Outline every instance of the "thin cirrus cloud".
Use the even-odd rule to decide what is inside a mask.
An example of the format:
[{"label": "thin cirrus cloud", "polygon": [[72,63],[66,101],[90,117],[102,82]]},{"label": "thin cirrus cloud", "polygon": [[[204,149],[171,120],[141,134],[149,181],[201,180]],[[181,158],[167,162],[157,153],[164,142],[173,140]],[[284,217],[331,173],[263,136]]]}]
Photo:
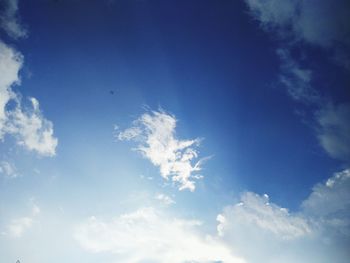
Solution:
[{"label": "thin cirrus cloud", "polygon": [[118,133],[117,138],[122,141],[133,141],[137,143],[136,150],[142,154],[142,156],[151,161],[155,166],[159,167],[161,175],[166,180],[170,179],[174,182],[179,185],[179,190],[187,189],[191,191],[195,191],[195,183],[194,179],[198,179],[202,177],[194,173],[201,171],[201,165],[205,158],[195,162],[193,161],[198,158],[198,153],[197,148],[201,139],[181,140],[176,138],[176,123],[177,121],[175,117],[163,111],[151,111],[144,114],[134,121],[132,127]]},{"label": "thin cirrus cloud", "polygon": [[18,0],[3,0],[2,2],[1,0],[2,7],[0,10],[0,28],[1,28],[11,37],[16,39],[19,38],[24,37],[27,35],[27,31],[24,29],[19,20],[20,19],[18,15]]},{"label": "thin cirrus cloud", "polygon": [[298,62],[291,57],[290,53],[287,49],[281,48],[277,50],[277,54],[281,61],[281,72],[279,78],[280,82],[285,86],[289,95],[296,101],[306,103],[318,103],[321,99],[318,91],[313,88],[311,84],[312,76],[312,71],[307,68],[301,67]]},{"label": "thin cirrus cloud", "polygon": [[[52,122],[43,117],[40,109],[38,100],[34,98],[29,98],[29,106],[24,106],[20,94],[13,91],[12,86],[21,84],[19,73],[23,63],[23,55],[11,47],[0,40],[0,70],[1,74],[0,83],[0,141],[3,141],[6,134],[12,135],[16,140],[17,144],[30,151],[33,151],[42,156],[51,156],[55,155],[56,148],[58,141],[53,134],[53,126]],[[0,24],[2,29],[11,37],[18,38],[24,36],[25,31],[18,22],[17,13],[18,4],[17,1],[10,0],[5,1],[0,16]]]},{"label": "thin cirrus cloud", "polygon": [[350,29],[350,19],[348,15],[349,3],[347,0],[338,0],[334,1],[324,0],[309,0],[311,1],[293,0],[282,1],[274,0],[246,0],[252,14],[261,24],[264,29],[268,31],[276,31],[281,37],[286,38],[290,37],[297,41],[301,40],[311,44],[327,47],[348,41],[348,33]]},{"label": "thin cirrus cloud", "polygon": [[314,112],[314,120],[320,145],[331,157],[345,161],[349,164],[350,158],[350,144],[349,135],[350,120],[348,112],[349,103],[336,104],[332,99],[321,94],[320,90],[313,87],[312,78],[314,72],[306,66],[301,66],[298,60],[291,57],[291,51],[296,47],[301,47],[305,44],[324,48],[327,52],[331,51],[333,59],[349,71],[350,67],[350,58],[345,51],[349,48],[350,22],[350,16],[347,14],[350,7],[350,2],[345,0],[298,1],[258,0],[245,0],[246,3],[253,18],[257,20],[265,31],[279,36],[281,47],[276,51],[281,61],[281,69],[279,79],[292,99],[298,102],[311,105],[315,108]]},{"label": "thin cirrus cloud", "polygon": [[331,156],[335,158],[350,162],[350,104],[342,104],[334,105],[331,103],[324,107],[316,113],[316,119],[319,124],[318,135],[319,140],[322,146],[329,154]]}]

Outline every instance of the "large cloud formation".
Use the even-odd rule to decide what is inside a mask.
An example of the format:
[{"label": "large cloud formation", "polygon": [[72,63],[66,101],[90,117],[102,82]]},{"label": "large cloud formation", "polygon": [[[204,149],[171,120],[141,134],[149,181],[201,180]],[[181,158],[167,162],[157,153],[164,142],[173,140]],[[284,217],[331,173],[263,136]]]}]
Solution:
[{"label": "large cloud formation", "polygon": [[237,255],[242,257],[251,263],[259,263],[262,259],[266,263],[288,262],[315,263],[325,263],[329,262],[346,263],[350,256],[348,249],[350,242],[350,222],[349,218],[350,206],[349,198],[350,176],[350,170],[345,170],[334,175],[325,182],[316,185],[307,199],[302,202],[300,210],[293,213],[284,208],[270,202],[268,195],[262,196],[248,192],[243,194],[240,202],[232,206],[228,206],[217,218],[218,222],[218,234],[235,249]]},{"label": "large cloud formation", "polygon": [[92,217],[82,223],[76,228],[75,235],[76,240],[80,243],[83,248],[93,253],[111,253],[116,255],[119,262],[135,263],[140,262],[165,262],[169,263],[192,262],[218,262],[241,263],[246,262],[232,255],[228,247],[214,238],[209,236],[201,236],[196,229],[201,223],[197,221],[178,219],[168,216],[153,208],[149,207],[140,209],[134,212],[119,216],[110,221],[106,221]]},{"label": "large cloud formation", "polygon": [[[18,145],[22,146],[29,151],[33,151],[43,156],[54,156],[58,140],[53,135],[53,126],[52,122],[44,118],[40,110],[38,100],[34,98],[29,98],[29,106],[24,105],[20,94],[12,89],[13,86],[21,84],[19,73],[23,63],[23,55],[13,48],[6,44],[0,39],[0,70],[1,74],[0,81],[0,141],[4,140],[6,134],[12,135],[16,140]],[[11,37],[20,37],[24,35],[24,31],[19,24],[16,17],[17,1],[4,1],[4,5],[0,13],[0,27],[4,29]]]},{"label": "large cloud formation", "polygon": [[271,202],[269,196],[248,192],[243,193],[238,203],[225,207],[217,217],[217,234],[211,235],[200,232],[200,221],[180,219],[169,216],[163,211],[150,207],[140,209],[134,212],[118,216],[111,220],[105,220],[91,217],[80,223],[75,229],[74,237],[83,248],[91,253],[109,253],[115,255],[119,262],[168,262],[172,263],[191,262],[205,263],[210,262],[218,262],[233,263],[237,262],[256,263],[298,263],[347,263],[350,256],[348,249],[350,242],[350,204],[349,200],[350,170],[344,170],[335,174],[324,183],[320,183],[315,186],[308,197],[302,202],[299,210],[292,212],[285,208]]},{"label": "large cloud formation", "polygon": [[132,127],[118,133],[116,137],[120,140],[131,140],[138,143],[136,150],[140,152],[144,157],[148,159],[156,166],[160,168],[160,172],[163,178],[167,180],[170,178],[173,182],[178,183],[180,190],[187,189],[191,191],[195,191],[195,183],[192,179],[197,179],[202,177],[192,174],[201,170],[201,164],[204,160],[204,158],[194,163],[192,161],[198,157],[198,152],[196,149],[200,141],[199,139],[185,140],[177,139],[175,133],[177,119],[175,117],[163,111],[152,111],[144,114],[134,121]]}]

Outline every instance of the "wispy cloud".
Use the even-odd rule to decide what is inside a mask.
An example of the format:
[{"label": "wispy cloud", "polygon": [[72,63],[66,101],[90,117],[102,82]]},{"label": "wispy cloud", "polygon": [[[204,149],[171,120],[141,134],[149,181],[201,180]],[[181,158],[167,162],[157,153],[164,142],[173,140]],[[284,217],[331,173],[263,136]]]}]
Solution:
[{"label": "wispy cloud", "polygon": [[155,199],[162,203],[163,205],[168,206],[176,203],[171,197],[165,194],[159,193],[160,194],[156,194]]},{"label": "wispy cloud", "polygon": [[20,19],[18,15],[18,0],[2,0],[1,2],[0,15],[0,28],[4,30],[9,36],[16,39],[19,38],[24,37],[27,35],[27,31],[23,28],[23,25],[19,22]]},{"label": "wispy cloud", "polygon": [[341,160],[350,161],[350,142],[349,135],[350,119],[348,111],[348,105],[344,104],[337,105],[330,96],[326,96],[316,87],[312,84],[312,76],[315,72],[305,66],[301,66],[298,59],[294,59],[291,51],[294,49],[303,49],[305,44],[323,49],[333,54],[333,61],[337,61],[349,70],[350,58],[347,51],[350,47],[349,34],[350,36],[350,16],[347,14],[350,7],[350,2],[345,0],[296,1],[290,0],[285,1],[271,0],[246,0],[246,2],[251,14],[260,24],[264,30],[278,36],[280,48],[278,49],[277,53],[281,61],[281,69],[279,79],[291,97],[296,101],[313,106],[314,123],[316,124],[317,136],[321,145],[330,156]]},{"label": "wispy cloud", "polygon": [[344,104],[334,105],[330,102],[329,104],[320,109],[316,114],[316,120],[319,125],[318,133],[318,137],[321,145],[327,152],[331,156],[345,161],[350,163],[350,104]]},{"label": "wispy cloud", "polygon": [[18,238],[22,236],[25,230],[29,229],[32,225],[33,223],[33,219],[30,217],[23,217],[16,219],[12,220],[8,227],[8,232],[11,237]]},{"label": "wispy cloud", "polygon": [[322,0],[317,1],[287,0],[283,1],[273,0],[246,0],[252,15],[260,22],[262,27],[268,31],[273,31],[277,33],[283,38],[292,38],[296,41],[304,41],[308,43],[325,47],[333,46],[339,43],[348,43],[348,33],[350,30],[350,20],[348,13],[350,5],[347,0],[334,0],[336,1]]},{"label": "wispy cloud", "polygon": [[302,68],[297,61],[292,58],[288,49],[279,48],[277,51],[278,56],[280,57],[281,63],[280,81],[286,88],[289,95],[296,101],[306,103],[319,103],[321,99],[320,95],[317,90],[313,88],[311,84],[312,78],[312,71],[306,68]]},{"label": "wispy cloud", "polygon": [[12,238],[21,238],[22,236],[25,232],[26,231],[32,227],[35,222],[36,217],[38,216],[41,211],[39,207],[34,203],[33,202],[30,215],[13,219],[7,227],[5,234],[10,236]]},{"label": "wispy cloud", "polygon": [[177,121],[175,117],[163,111],[152,111],[141,115],[138,119],[133,122],[133,126],[117,134],[118,140],[130,140],[138,143],[136,150],[149,160],[156,166],[160,168],[161,176],[166,180],[170,179],[179,185],[180,190],[188,189],[191,191],[195,191],[195,183],[193,179],[198,179],[198,177],[192,174],[201,170],[201,165],[205,159],[194,162],[198,155],[197,147],[200,143],[200,139],[182,140],[176,138],[176,123]]},{"label": "wispy cloud", "polygon": [[14,164],[11,163],[7,161],[0,161],[0,174],[4,174],[6,178],[16,178],[18,175],[17,170]]}]

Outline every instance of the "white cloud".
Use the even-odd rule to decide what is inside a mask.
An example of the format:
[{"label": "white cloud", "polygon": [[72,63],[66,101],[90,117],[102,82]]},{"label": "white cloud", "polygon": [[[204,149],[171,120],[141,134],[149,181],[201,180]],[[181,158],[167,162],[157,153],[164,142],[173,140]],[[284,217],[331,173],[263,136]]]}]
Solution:
[{"label": "white cloud", "polygon": [[293,15],[295,14],[297,5],[297,1],[289,0],[284,1],[274,0],[246,0],[246,4],[247,3],[253,16],[260,22],[264,29],[269,30],[273,29],[278,30],[282,28],[287,28],[293,21]]},{"label": "white cloud", "polygon": [[36,215],[40,214],[41,210],[39,206],[34,203],[32,205],[32,211],[31,211],[33,216],[38,216]]},{"label": "white cloud", "polygon": [[163,204],[167,206],[171,205],[176,203],[170,196],[160,193],[155,196],[155,199],[159,201]]},{"label": "white cloud", "polygon": [[29,229],[32,225],[33,223],[33,219],[29,217],[24,217],[16,219],[15,219],[11,221],[10,225],[8,227],[8,233],[9,233],[11,237],[18,238],[22,236],[25,230]]},{"label": "white cloud", "polygon": [[350,162],[350,104],[342,104],[336,105],[329,104],[318,112],[316,115],[316,119],[320,127],[318,137],[321,144],[324,149],[328,152],[330,156]]},{"label": "white cloud", "polygon": [[342,219],[349,217],[346,219],[350,222],[350,169],[347,169],[335,174],[324,183],[317,184],[310,195],[302,204],[305,213],[315,216],[329,218],[327,217]]},{"label": "white cloud", "polygon": [[1,161],[0,164],[0,175],[1,173],[4,174],[6,177],[11,178],[16,178],[18,176],[16,167],[15,166],[15,165],[9,162],[5,161]]},{"label": "white cloud", "polygon": [[[319,127],[318,138],[322,146],[330,156],[346,161],[350,161],[350,106],[346,104],[332,105],[331,99],[324,98],[318,89],[313,88],[311,84],[312,78],[312,72],[309,68],[302,67],[291,55],[289,51],[296,47],[300,48],[304,46],[296,46],[300,42],[326,48],[326,50],[332,52],[334,61],[340,62],[346,68],[350,68],[350,58],[348,52],[350,45],[350,18],[348,10],[350,9],[350,2],[346,0],[311,0],[307,1],[297,0],[296,1],[290,0],[283,1],[273,0],[245,0],[253,17],[257,19],[265,30],[279,35],[283,41],[280,43],[283,47],[277,53],[281,60],[281,66],[280,81],[286,88],[289,94],[293,99],[307,104],[311,103],[319,109],[316,115],[316,121]],[[324,108],[325,104],[330,104]]]},{"label": "white cloud", "polygon": [[244,193],[241,198],[241,202],[234,205],[226,207],[222,213],[218,215],[218,233],[229,246],[235,249],[236,254],[251,263],[260,263],[263,258],[265,263],[290,263],[294,262],[309,263],[326,263],[330,262],[341,263],[347,262],[350,255],[348,248],[350,244],[350,173],[348,169],[336,174],[327,180],[325,184],[317,184],[307,199],[302,203],[301,210],[293,213],[275,204],[271,203],[267,195],[262,196],[252,193]]},{"label": "white cloud", "polygon": [[195,182],[192,180],[200,178],[192,174],[201,170],[201,165],[204,160],[204,158],[194,163],[192,161],[198,157],[198,153],[196,149],[200,141],[199,139],[187,140],[180,140],[175,137],[176,121],[175,117],[163,111],[151,111],[153,112],[146,113],[133,122],[133,126],[119,133],[116,137],[120,140],[131,140],[138,143],[136,150],[140,152],[144,157],[148,159],[156,166],[160,168],[160,172],[163,178],[167,179],[171,178],[172,181],[179,184],[179,190],[188,189],[191,191],[195,191]]},{"label": "white cloud", "polygon": [[4,30],[9,36],[16,39],[21,37],[25,37],[27,33],[19,21],[18,12],[18,0],[2,0],[1,3],[2,5],[0,11],[0,28]]},{"label": "white cloud", "polygon": [[313,102],[311,103],[320,102],[320,96],[317,91],[311,86],[312,72],[310,69],[302,68],[291,56],[287,49],[278,49],[277,53],[281,60],[281,67],[280,80],[282,84],[286,87],[289,94],[294,100],[306,103]]},{"label": "white cloud", "polygon": [[15,96],[11,89],[11,85],[18,84],[19,82],[19,78],[18,73],[22,65],[23,58],[19,53],[5,44],[0,40],[0,70],[1,74],[0,83],[0,140],[2,139],[5,133],[4,129],[6,121],[7,121],[6,106],[11,99]]},{"label": "white cloud", "polygon": [[224,235],[228,228],[238,226],[241,232],[243,227],[249,234],[249,232],[256,231],[270,235],[286,240],[298,238],[307,235],[311,233],[311,229],[307,221],[303,218],[299,216],[290,214],[286,208],[282,208],[274,204],[269,202],[269,198],[266,194],[262,196],[249,192],[245,192],[241,198],[241,202],[233,206],[230,206],[226,208],[223,214],[218,216],[218,220],[220,223],[218,226],[218,232]]},{"label": "white cloud", "polygon": [[[53,127],[52,123],[43,117],[39,107],[39,102],[34,98],[30,98],[31,107],[23,107],[22,105],[21,96],[13,92],[11,87],[16,84],[20,84],[19,71],[23,62],[23,56],[17,52],[12,48],[0,41],[0,71],[2,72],[2,76],[0,79],[0,140],[3,140],[5,134],[11,134],[17,139],[17,143],[22,146],[31,151],[34,151],[43,156],[51,156],[55,155],[55,151],[58,141],[53,135]],[[12,102],[11,109],[7,106]]]},{"label": "white cloud", "polygon": [[58,143],[58,139],[53,136],[53,125],[51,121],[49,121],[43,117],[39,108],[39,102],[34,98],[30,98],[32,106],[32,111],[26,110],[25,112],[22,108],[18,107],[14,110],[8,113],[9,119],[7,130],[10,134],[14,135],[17,139],[17,143],[23,146],[30,151],[34,151],[43,156],[54,156],[56,147]]},{"label": "white cloud", "polygon": [[245,262],[237,257],[232,256],[228,248],[214,238],[209,236],[204,237],[200,235],[196,229],[201,223],[197,221],[186,220],[171,218],[152,208],[144,208],[132,213],[122,215],[109,222],[92,217],[88,220],[77,227],[75,234],[76,239],[84,249],[94,253],[102,252],[115,254],[119,262],[126,262],[130,263],[143,262],[165,262],[170,263],[193,262],[228,262],[226,263]]},{"label": "white cloud", "polygon": [[348,0],[311,0],[307,1],[297,0],[287,0],[283,1],[275,0],[245,0],[254,18],[258,19],[265,30],[272,30],[280,34],[283,38],[292,36],[297,40],[302,40],[308,43],[317,45],[327,47],[341,43],[349,45],[350,19],[348,13],[350,5]]},{"label": "white cloud", "polygon": [[31,215],[18,218],[12,220],[10,224],[7,226],[7,230],[4,234],[8,235],[13,238],[21,238],[22,236],[25,232],[26,231],[32,227],[35,222],[35,219],[41,211],[40,208],[34,203],[33,202],[31,211]]},{"label": "white cloud", "polygon": [[349,44],[350,20],[349,13],[348,11],[350,7],[349,1],[345,0],[311,0],[307,1],[299,1],[299,16],[294,27],[294,29],[299,36],[309,43],[316,44],[322,46],[329,46],[339,43]]},{"label": "white cloud", "polygon": [[271,202],[267,195],[260,195],[250,192],[243,193],[240,200],[236,205],[227,206],[217,217],[217,235],[202,235],[200,231],[200,221],[177,219],[153,208],[143,208],[131,213],[119,216],[109,221],[99,219],[92,217],[76,227],[74,237],[84,249],[92,253],[113,254],[118,262],[167,262],[171,263],[190,262],[238,262],[261,263],[293,263],[297,262],[304,263],[347,263],[350,253],[347,248],[350,244],[350,224],[349,220],[350,204],[349,199],[350,187],[350,173],[348,169],[335,174],[323,184],[317,184],[313,189],[309,197],[303,202],[299,211],[291,212],[287,209]]}]

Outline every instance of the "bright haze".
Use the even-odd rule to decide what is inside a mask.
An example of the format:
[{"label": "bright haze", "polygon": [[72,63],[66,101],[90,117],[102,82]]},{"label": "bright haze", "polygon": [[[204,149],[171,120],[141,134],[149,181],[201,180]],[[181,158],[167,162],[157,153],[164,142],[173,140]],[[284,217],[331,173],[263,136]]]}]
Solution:
[{"label": "bright haze", "polygon": [[350,3],[346,0],[98,0],[0,0],[0,263],[76,263],[341,263],[349,263],[350,254]]}]

